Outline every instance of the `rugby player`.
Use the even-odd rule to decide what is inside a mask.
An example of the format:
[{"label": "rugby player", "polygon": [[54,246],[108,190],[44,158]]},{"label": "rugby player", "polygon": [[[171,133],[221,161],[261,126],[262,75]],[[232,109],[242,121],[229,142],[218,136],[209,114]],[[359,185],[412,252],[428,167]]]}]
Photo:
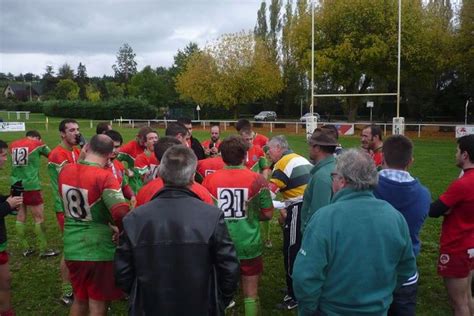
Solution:
[{"label": "rugby player", "polygon": [[145,184],[155,178],[157,174],[157,168],[159,163],[154,153],[154,147],[158,140],[159,139],[157,131],[153,130],[145,135],[145,145],[146,147],[143,153],[138,155],[135,160],[135,165],[134,172],[138,173],[141,177],[142,183]]},{"label": "rugby player", "polygon": [[113,142],[111,138],[105,135],[94,135],[85,147],[85,158],[76,164],[69,164],[60,171],[58,182],[65,213],[64,242],[64,255],[69,272],[74,293],[74,302],[71,307],[70,315],[106,315],[109,302],[123,297],[122,291],[115,286],[113,263],[115,251],[115,242],[122,225],[122,219],[129,210],[118,181],[105,167],[113,153]]},{"label": "rugby player", "polygon": [[[61,143],[50,152],[48,159],[48,170],[50,177],[54,201],[54,208],[59,226],[62,232],[64,229],[64,212],[61,198],[58,191],[58,177],[59,173],[64,166],[68,164],[75,164],[79,160],[80,150],[76,145],[78,145],[80,136],[79,126],[76,120],[70,119],[65,119],[60,122],[59,129],[61,139]],[[62,282],[62,293],[61,302],[66,305],[72,304],[73,298],[72,288],[69,279],[69,274],[63,258],[61,260],[60,267]]]},{"label": "rugby player", "polygon": [[258,283],[263,270],[262,249],[262,243],[260,233],[260,221],[267,221],[272,218],[273,207],[267,180],[261,175],[247,169],[244,165],[245,158],[249,145],[243,138],[235,135],[227,138],[220,145],[222,158],[227,166],[207,176],[202,185],[209,190],[217,205],[223,212],[230,236],[234,242],[241,267],[241,281],[244,300],[245,316],[259,315]]},{"label": "rugby player", "polygon": [[36,235],[40,257],[44,258],[58,255],[60,253],[51,249],[47,249],[47,241],[43,225],[44,219],[44,204],[41,192],[41,187],[39,178],[40,158],[42,156],[47,157],[51,151],[49,147],[41,141],[41,136],[39,132],[33,130],[26,132],[26,137],[12,142],[10,146],[10,151],[12,159],[11,185],[21,181],[24,190],[23,195],[23,204],[19,207],[15,225],[17,237],[23,250],[23,256],[27,257],[34,253],[34,249],[31,248],[25,236],[25,231],[26,211],[30,208],[35,224],[34,231]]}]

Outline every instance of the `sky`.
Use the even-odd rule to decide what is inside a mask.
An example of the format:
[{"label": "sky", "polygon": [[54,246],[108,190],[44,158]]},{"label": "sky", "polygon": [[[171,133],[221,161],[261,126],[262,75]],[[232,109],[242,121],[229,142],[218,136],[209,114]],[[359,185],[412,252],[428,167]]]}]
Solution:
[{"label": "sky", "polygon": [[0,72],[6,73],[10,72],[16,75],[31,72],[38,75],[44,74],[46,65],[52,65],[55,70],[64,63],[68,63],[75,71],[80,61],[86,65],[88,76],[113,75],[112,65],[116,62],[116,53],[124,43],[128,43],[134,50],[139,70],[147,65],[168,67],[172,65],[174,55],[191,41],[198,43],[200,47],[226,33],[233,33],[245,30],[253,30],[261,0],[29,0],[0,0]]}]

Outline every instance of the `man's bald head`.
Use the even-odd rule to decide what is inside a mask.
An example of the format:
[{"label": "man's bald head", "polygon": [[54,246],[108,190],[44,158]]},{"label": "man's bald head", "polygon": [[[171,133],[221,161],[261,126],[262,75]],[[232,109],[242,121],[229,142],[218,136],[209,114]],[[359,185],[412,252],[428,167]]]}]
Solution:
[{"label": "man's bald head", "polygon": [[91,139],[89,143],[89,150],[90,150],[97,155],[104,157],[108,157],[113,152],[114,146],[113,140],[108,136],[103,134],[98,134],[100,135],[94,135]]}]

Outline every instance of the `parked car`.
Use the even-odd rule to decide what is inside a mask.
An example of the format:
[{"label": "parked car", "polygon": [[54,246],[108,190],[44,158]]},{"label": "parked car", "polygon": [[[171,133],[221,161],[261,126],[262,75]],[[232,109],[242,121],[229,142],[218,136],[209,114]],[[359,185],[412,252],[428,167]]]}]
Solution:
[{"label": "parked car", "polygon": [[[302,116],[301,115],[300,122],[306,122],[306,119],[312,114],[308,112],[309,113],[307,113]],[[314,112],[313,115],[316,116],[318,121],[321,121],[320,115],[318,113]]]},{"label": "parked car", "polygon": [[277,116],[276,112],[272,111],[261,111],[260,113],[254,116],[254,120],[257,121],[276,121],[277,117]]}]

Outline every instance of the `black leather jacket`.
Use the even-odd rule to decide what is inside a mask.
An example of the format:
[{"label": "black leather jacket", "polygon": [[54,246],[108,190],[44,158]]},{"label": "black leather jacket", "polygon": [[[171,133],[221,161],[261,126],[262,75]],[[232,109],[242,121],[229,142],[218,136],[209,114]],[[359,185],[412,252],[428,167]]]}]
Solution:
[{"label": "black leather jacket", "polygon": [[159,191],[153,200],[129,213],[123,220],[124,229],[115,256],[115,272],[117,285],[130,295],[129,315],[195,315],[199,316],[210,315],[224,315],[224,309],[232,298],[238,286],[239,274],[239,264],[234,246],[226,227],[222,212],[217,208],[204,203],[193,193],[186,189],[166,187]]}]

